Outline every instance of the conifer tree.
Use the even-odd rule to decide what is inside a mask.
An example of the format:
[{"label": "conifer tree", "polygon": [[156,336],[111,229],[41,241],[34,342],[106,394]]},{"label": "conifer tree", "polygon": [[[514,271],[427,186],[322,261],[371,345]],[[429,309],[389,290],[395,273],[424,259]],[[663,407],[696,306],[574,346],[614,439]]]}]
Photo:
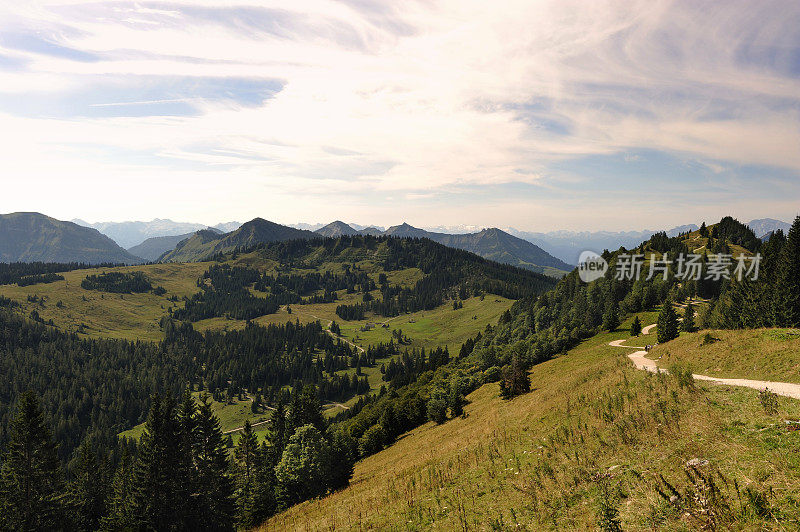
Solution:
[{"label": "conifer tree", "polygon": [[331,448],[331,452],[334,459],[331,465],[328,483],[332,490],[340,489],[348,486],[354,470],[354,466],[358,456],[357,441],[343,430],[338,429],[332,431],[329,437]]},{"label": "conifer tree", "polygon": [[176,409],[176,434],[177,442],[174,469],[180,481],[175,487],[177,491],[175,495],[179,504],[175,509],[177,518],[188,524],[195,523],[198,502],[196,497],[198,484],[197,474],[194,463],[194,457],[196,453],[197,431],[197,404],[188,386],[182,394],[181,402]]},{"label": "conifer tree", "polygon": [[448,401],[450,409],[451,415],[454,418],[462,416],[465,413],[463,408],[466,401],[463,394],[463,385],[459,377],[455,377],[451,382],[449,398]]},{"label": "conifer tree", "polygon": [[249,527],[253,526],[252,510],[254,503],[256,477],[260,459],[260,451],[257,438],[248,419],[246,420],[237,445],[234,452],[234,461],[236,477],[237,521],[241,527]]},{"label": "conifer tree", "polygon": [[138,446],[137,459],[133,475],[133,501],[132,514],[137,520],[137,528],[164,530],[171,528],[175,522],[175,508],[186,502],[176,500],[176,484],[185,480],[176,478],[175,469],[178,459],[179,442],[174,402],[171,398],[155,394],[145,427]]},{"label": "conifer tree", "polygon": [[272,416],[272,424],[273,428],[272,435],[272,448],[274,449],[277,456],[275,463],[279,460],[288,439],[286,432],[286,413],[282,396],[279,396],[275,411]]},{"label": "conifer tree", "polygon": [[107,508],[107,514],[102,520],[101,529],[109,531],[134,529],[136,525],[136,519],[133,513],[134,505],[134,480],[133,476],[135,463],[127,447],[123,447],[119,462],[112,483]]},{"label": "conifer tree", "polygon": [[657,338],[659,343],[664,343],[678,337],[678,325],[677,316],[672,306],[671,298],[667,298],[662,307],[657,320]]},{"label": "conifer tree", "polygon": [[788,327],[796,327],[800,325],[800,215],[794,221],[789,231],[780,253],[778,268],[778,277],[776,285],[777,317],[780,325]]},{"label": "conifer tree", "polygon": [[98,530],[102,518],[106,513],[106,498],[109,490],[107,473],[104,464],[98,459],[93,441],[87,438],[80,445],[74,469],[74,478],[69,484],[67,498],[70,509],[72,523],[77,530],[90,531]]},{"label": "conifer tree", "polygon": [[270,516],[274,514],[276,506],[275,497],[275,465],[271,460],[271,452],[266,443],[262,443],[258,450],[253,487],[253,491],[250,504],[247,510],[247,516],[252,526],[259,524]]},{"label": "conifer tree", "polygon": [[56,529],[63,525],[61,521],[62,510],[58,498],[62,483],[60,465],[50,431],[45,424],[43,415],[37,396],[31,391],[26,391],[20,395],[15,415],[10,425],[9,441],[0,472],[0,529],[27,531]]},{"label": "conifer tree", "polygon": [[681,327],[684,331],[689,332],[694,332],[698,329],[695,324],[695,310],[693,305],[690,301],[686,306]]},{"label": "conifer tree", "polygon": [[642,330],[642,325],[638,315],[636,315],[631,325],[631,336],[637,336],[637,337],[641,334]]},{"label": "conifer tree", "polygon": [[618,306],[612,299],[607,306],[606,310],[603,316],[603,323],[602,327],[606,330],[611,331],[615,330],[620,324],[618,314]]},{"label": "conifer tree", "polygon": [[227,446],[221,430],[218,418],[214,415],[209,402],[204,397],[199,404],[197,411],[197,432],[194,462],[197,470],[197,512],[198,520],[203,526],[216,530],[229,530],[233,528],[235,508],[233,496],[234,488],[232,480],[229,475],[229,466]]}]

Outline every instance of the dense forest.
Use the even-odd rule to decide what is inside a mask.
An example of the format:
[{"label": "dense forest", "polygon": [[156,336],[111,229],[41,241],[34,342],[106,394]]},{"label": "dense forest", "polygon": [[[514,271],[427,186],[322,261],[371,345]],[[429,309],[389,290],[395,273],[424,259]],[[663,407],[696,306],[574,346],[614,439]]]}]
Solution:
[{"label": "dense forest", "polygon": [[31,262],[29,263],[19,262],[13,263],[0,263],[0,285],[11,284],[23,282],[20,286],[25,286],[25,284],[36,284],[29,281],[37,278],[36,282],[52,282],[53,279],[52,274],[61,273],[81,269],[122,266],[121,264],[106,263],[93,265],[81,263],[53,263]]},{"label": "dense forest", "polygon": [[81,287],[86,290],[94,290],[115,293],[129,294],[132,293],[142,293],[147,292],[153,289],[152,285],[143,272],[137,271],[127,273],[114,271],[97,274],[89,275],[81,282]]},{"label": "dense forest", "polygon": [[[556,280],[543,275],[486,260],[467,252],[447,247],[426,239],[405,239],[356,235],[324,240],[302,240],[261,244],[251,249],[237,250],[236,254],[255,251],[289,268],[312,269],[327,261],[343,262],[343,258],[370,257],[379,252],[377,262],[387,272],[417,267],[425,274],[412,288],[392,285],[383,274],[377,283],[354,263],[344,263],[342,274],[315,271],[274,275],[246,266],[212,265],[196,283],[201,291],[185,301],[185,308],[174,310],[175,319],[193,321],[222,316],[245,320],[276,312],[280,306],[293,304],[326,303],[337,301],[336,290],[362,294],[363,303],[337,306],[336,313],[342,320],[361,320],[368,311],[388,318],[408,312],[433,309],[450,299],[463,299],[485,293],[492,293],[514,299],[534,295],[553,286]],[[371,292],[380,289],[380,298],[373,298]],[[250,288],[265,295],[254,294]]]}]

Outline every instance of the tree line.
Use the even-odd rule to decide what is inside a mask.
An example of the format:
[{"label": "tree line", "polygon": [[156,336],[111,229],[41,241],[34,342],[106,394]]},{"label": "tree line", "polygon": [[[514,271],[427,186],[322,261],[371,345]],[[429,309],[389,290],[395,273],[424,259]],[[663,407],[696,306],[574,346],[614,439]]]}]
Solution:
[{"label": "tree line", "polygon": [[20,531],[49,530],[211,530],[222,531],[255,526],[274,513],[303,500],[348,486],[356,456],[356,441],[324,422],[315,389],[309,386],[292,393],[288,404],[278,403],[266,441],[260,443],[249,421],[245,424],[235,447],[231,451],[208,401],[202,397],[198,404],[187,388],[179,397],[157,394],[153,398],[142,437],[134,447],[122,447],[116,460],[109,460],[90,437],[83,441],[70,468],[63,467],[37,396],[29,390],[21,394],[9,430],[9,441],[0,463],[0,529]]}]

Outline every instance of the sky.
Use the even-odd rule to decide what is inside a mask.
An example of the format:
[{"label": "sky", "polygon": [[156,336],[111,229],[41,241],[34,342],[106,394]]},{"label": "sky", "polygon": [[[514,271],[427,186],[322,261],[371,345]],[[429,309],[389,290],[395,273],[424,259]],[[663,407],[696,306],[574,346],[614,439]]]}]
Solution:
[{"label": "sky", "polygon": [[0,212],[39,211],[57,218],[96,221],[148,220],[156,217],[210,224],[259,216],[280,223],[346,221],[387,226],[405,221],[418,226],[462,225],[512,227],[528,231],[654,229],[733,216],[745,221],[766,216],[791,221],[800,211],[800,4],[796,1],[506,1],[238,0],[144,1],[0,0]]}]

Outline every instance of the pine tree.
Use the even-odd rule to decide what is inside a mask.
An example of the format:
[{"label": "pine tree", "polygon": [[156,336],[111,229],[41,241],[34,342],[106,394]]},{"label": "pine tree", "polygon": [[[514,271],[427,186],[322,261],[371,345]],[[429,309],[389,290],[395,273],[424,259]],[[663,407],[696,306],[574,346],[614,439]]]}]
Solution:
[{"label": "pine tree", "polygon": [[70,509],[72,523],[77,530],[93,531],[98,529],[102,518],[106,513],[106,498],[109,490],[107,473],[104,464],[98,459],[94,443],[88,439],[81,442],[74,468],[74,478],[68,487],[67,498]]},{"label": "pine tree", "polygon": [[777,317],[780,325],[787,327],[795,327],[800,326],[800,216],[798,216],[792,224],[781,250],[778,267],[778,277],[776,285]]},{"label": "pine tree", "polygon": [[530,378],[519,356],[513,354],[511,365],[505,368],[500,384],[500,390],[501,396],[505,399],[510,399],[516,396],[529,392],[531,384]]},{"label": "pine tree", "polygon": [[119,462],[112,481],[110,497],[107,505],[108,513],[102,520],[101,529],[109,531],[124,530],[133,530],[136,526],[136,518],[133,513],[134,505],[134,481],[133,476],[135,463],[127,447],[123,447]]},{"label": "pine tree", "polygon": [[286,432],[286,413],[282,396],[280,396],[277,403],[276,408],[272,416],[272,424],[273,428],[272,435],[272,448],[274,449],[277,456],[274,463],[278,462],[288,439]]},{"label": "pine tree", "polygon": [[686,306],[681,327],[684,331],[689,332],[694,332],[698,329],[695,324],[695,310],[693,305],[690,301]]},{"label": "pine tree", "polygon": [[618,314],[618,306],[612,299],[607,306],[606,310],[603,316],[603,322],[602,326],[604,330],[612,331],[616,329],[620,324]]},{"label": "pine tree", "polygon": [[275,493],[275,466],[277,462],[273,462],[271,458],[271,451],[265,443],[262,443],[259,449],[258,454],[257,466],[255,470],[255,474],[251,504],[248,512],[251,522],[255,525],[261,523],[274,513],[276,508]]},{"label": "pine tree", "polygon": [[197,517],[202,526],[217,530],[233,530],[235,506],[233,497],[234,487],[228,472],[229,468],[227,445],[221,430],[218,418],[214,415],[209,402],[204,398],[200,403],[197,410],[197,429],[195,462],[197,470]]},{"label": "pine tree", "polygon": [[175,508],[177,518],[188,525],[194,523],[197,515],[197,502],[196,497],[198,482],[194,461],[194,456],[196,452],[197,428],[197,404],[188,386],[183,391],[181,402],[176,409],[176,419],[177,425],[176,432],[177,444],[174,469],[176,476],[181,480],[175,487],[179,506]]},{"label": "pine tree", "polygon": [[332,461],[328,483],[332,490],[340,489],[348,486],[354,470],[354,466],[358,456],[357,441],[348,434],[342,430],[333,430],[329,437],[332,456],[336,458]]},{"label": "pine tree", "polygon": [[662,307],[657,320],[657,333],[658,343],[664,343],[678,337],[678,323],[677,316],[672,306],[671,299],[667,298]]},{"label": "pine tree", "polygon": [[253,500],[255,491],[256,474],[259,464],[259,447],[257,438],[248,419],[246,420],[237,445],[234,452],[234,463],[236,478],[237,496],[237,521],[240,526],[247,528],[254,526],[252,515]]},{"label": "pine tree", "polygon": [[460,378],[456,377],[451,382],[450,392],[448,401],[450,409],[451,415],[454,418],[464,416],[464,410],[463,408],[466,401],[463,394],[463,386]]},{"label": "pine tree", "polygon": [[43,415],[37,396],[31,391],[26,391],[20,395],[15,415],[10,425],[9,438],[0,473],[0,525],[3,529],[24,531],[59,529],[63,524],[60,520],[62,512],[58,497],[62,484],[61,472],[55,445],[52,440],[50,431],[45,424]]},{"label": "pine tree", "polygon": [[162,398],[159,394],[155,394],[145,427],[138,446],[137,459],[133,475],[133,503],[132,514],[137,520],[137,528],[164,530],[171,528],[175,522],[175,509],[185,502],[176,500],[176,484],[185,480],[176,478],[175,467],[178,461],[179,442],[174,402],[170,397]]},{"label": "pine tree", "polygon": [[637,336],[637,337],[641,334],[642,330],[642,325],[638,315],[636,315],[631,325],[631,331],[630,329],[631,336]]}]

